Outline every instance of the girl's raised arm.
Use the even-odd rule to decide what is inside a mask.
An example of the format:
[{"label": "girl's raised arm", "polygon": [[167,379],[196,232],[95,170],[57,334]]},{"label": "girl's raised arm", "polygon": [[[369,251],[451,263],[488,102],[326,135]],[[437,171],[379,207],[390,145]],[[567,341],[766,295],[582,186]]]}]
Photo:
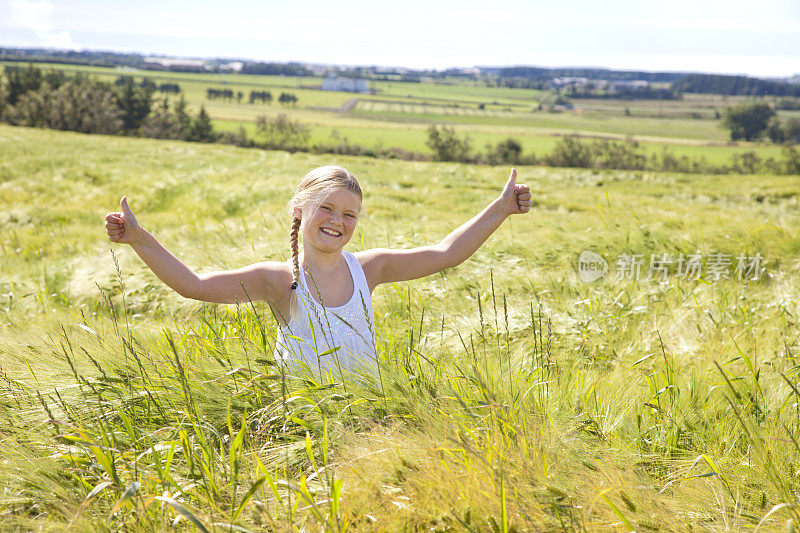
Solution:
[{"label": "girl's raised arm", "polygon": [[405,250],[375,249],[360,252],[356,254],[364,270],[371,290],[379,284],[420,278],[460,264],[472,255],[502,223],[509,215],[526,213],[530,210],[531,202],[530,188],[526,185],[516,184],[517,170],[512,169],[510,176],[500,196],[474,217],[452,232],[438,244]]},{"label": "girl's raised arm", "polygon": [[[281,263],[270,262],[258,263],[240,269],[204,274],[198,274],[165,248],[147,231],[141,227],[127,203],[127,198],[123,197],[120,203],[122,211],[109,213],[106,217],[105,227],[111,242],[129,244],[138,255],[159,279],[182,296],[198,300],[217,303],[233,303],[259,300],[280,301],[283,292],[288,293],[288,288],[291,282],[291,275],[287,266]],[[280,291],[280,287],[285,287],[286,291]]]}]

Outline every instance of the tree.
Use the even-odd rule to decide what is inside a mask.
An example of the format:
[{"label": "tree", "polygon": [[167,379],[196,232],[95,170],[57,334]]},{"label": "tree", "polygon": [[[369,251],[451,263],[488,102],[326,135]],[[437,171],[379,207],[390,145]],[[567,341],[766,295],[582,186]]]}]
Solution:
[{"label": "tree", "polygon": [[296,104],[297,100],[297,96],[292,93],[286,93],[282,92],[279,97],[278,102],[283,105],[288,104],[292,104],[292,105]]},{"label": "tree", "polygon": [[25,94],[29,92],[38,90],[42,84],[43,78],[41,70],[29,63],[27,68],[8,66],[4,68],[7,85],[5,104],[12,106]]},{"label": "tree", "polygon": [[729,107],[725,110],[722,122],[724,126],[730,130],[731,139],[734,141],[742,139],[749,141],[754,141],[759,139],[767,129],[770,122],[776,115],[775,111],[768,104],[760,103],[742,103]]},{"label": "tree", "polygon": [[433,151],[435,161],[442,161],[468,162],[471,158],[470,153],[470,138],[467,134],[462,137],[458,135],[453,127],[444,126],[440,129],[433,125],[428,128],[428,139],[425,144]]},{"label": "tree", "polygon": [[25,93],[13,108],[12,121],[21,125],[91,133],[115,134],[122,128],[121,111],[116,105],[113,90],[104,84],[92,81],[84,77],[74,77],[55,90],[46,83],[38,90]]},{"label": "tree", "polygon": [[767,128],[766,133],[767,137],[774,143],[782,143],[786,140],[785,136],[785,132],[783,126],[778,118],[774,117],[770,122]]},{"label": "tree", "polygon": [[190,132],[192,125],[192,119],[187,111],[187,103],[184,95],[182,92],[178,100],[175,104],[174,109],[175,116],[180,128],[180,134],[178,138],[186,140],[189,138]]},{"label": "tree", "polygon": [[8,97],[8,85],[4,77],[0,77],[0,121],[8,121],[9,119],[7,116],[7,107],[10,107],[7,105]]},{"label": "tree", "polygon": [[127,77],[124,84],[117,95],[117,105],[122,110],[123,132],[127,135],[140,127],[145,118],[149,115],[151,108],[153,90],[151,86],[139,87],[136,86],[132,77]]},{"label": "tree", "polygon": [[205,110],[204,106],[201,106],[198,116],[193,121],[189,133],[188,140],[198,142],[214,142],[220,137],[214,130],[209,116]]}]

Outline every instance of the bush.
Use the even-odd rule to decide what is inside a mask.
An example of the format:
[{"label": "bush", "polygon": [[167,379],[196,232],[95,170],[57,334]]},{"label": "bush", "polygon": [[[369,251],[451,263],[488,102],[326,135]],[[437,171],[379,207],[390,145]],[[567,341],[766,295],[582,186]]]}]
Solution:
[{"label": "bush", "polygon": [[800,143],[800,118],[795,117],[791,117],[786,120],[783,124],[782,128],[784,132],[784,140],[789,143],[796,144]]},{"label": "bush", "polygon": [[485,162],[490,165],[513,164],[521,164],[521,157],[522,147],[519,142],[512,138],[508,138],[503,141],[498,142],[495,146],[487,145],[487,152],[485,158]]},{"label": "bush", "polygon": [[470,153],[470,138],[467,134],[462,137],[458,135],[453,127],[443,126],[441,129],[432,124],[428,129],[428,138],[425,144],[434,152],[434,160],[439,161],[468,162],[472,160]]},{"label": "bush", "polygon": [[253,141],[247,137],[247,133],[243,126],[240,126],[236,132],[223,132],[218,141],[221,143],[233,145],[241,147],[253,147]]},{"label": "bush", "polygon": [[775,108],[781,110],[800,110],[800,98],[782,98],[775,101]]},{"label": "bush", "polygon": [[300,149],[306,146],[310,137],[310,128],[300,122],[289,119],[286,114],[281,113],[277,117],[271,118],[260,116],[256,118],[256,129],[258,133],[266,137],[266,142],[264,146],[271,149],[281,149],[295,151]]},{"label": "bush", "polygon": [[762,161],[756,152],[752,151],[749,151],[738,154],[733,154],[731,157],[731,170],[740,174],[756,174],[762,167]]},{"label": "bush", "polygon": [[665,145],[662,149],[660,154],[655,153],[651,155],[651,167],[660,170],[674,172],[687,172],[687,160],[686,156],[679,158],[670,150]]},{"label": "bush", "polygon": [[619,142],[602,140],[594,143],[592,147],[597,166],[601,168],[633,170],[643,170],[647,168],[647,157],[644,152],[644,148],[639,143],[632,140],[627,140],[623,142]]},{"label": "bush", "polygon": [[593,164],[594,160],[592,148],[588,143],[583,143],[577,136],[569,135],[561,138],[556,145],[551,153],[544,158],[545,163],[550,166],[563,167],[570,167],[591,168]]},{"label": "bush", "polygon": [[784,164],[784,172],[789,175],[800,175],[800,150],[789,145],[785,145],[783,149],[783,154],[785,159]]},{"label": "bush", "polygon": [[185,139],[188,135],[184,131],[181,123],[175,113],[170,112],[166,97],[157,108],[144,121],[141,128],[142,135],[149,138],[166,139]]}]

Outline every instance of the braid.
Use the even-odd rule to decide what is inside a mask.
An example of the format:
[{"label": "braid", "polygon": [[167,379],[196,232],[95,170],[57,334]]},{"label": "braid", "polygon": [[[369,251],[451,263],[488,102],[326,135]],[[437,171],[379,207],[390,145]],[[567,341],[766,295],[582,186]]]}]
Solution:
[{"label": "braid", "polygon": [[300,273],[299,263],[298,238],[299,230],[301,223],[301,219],[294,216],[290,234],[290,241],[292,256],[292,265],[293,281],[291,285],[291,290],[295,290],[298,285]]}]

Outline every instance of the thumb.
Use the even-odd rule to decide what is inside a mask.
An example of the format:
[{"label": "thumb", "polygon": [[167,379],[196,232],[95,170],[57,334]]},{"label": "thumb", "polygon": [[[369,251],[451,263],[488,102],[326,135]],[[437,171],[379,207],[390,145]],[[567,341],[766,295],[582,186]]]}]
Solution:
[{"label": "thumb", "polygon": [[127,202],[127,197],[123,196],[120,202],[120,206],[124,215],[127,217],[129,216],[133,216],[133,214]]},{"label": "thumb", "polygon": [[515,187],[517,175],[516,169],[512,168],[509,178],[504,188],[503,193],[504,196],[512,193]]}]

